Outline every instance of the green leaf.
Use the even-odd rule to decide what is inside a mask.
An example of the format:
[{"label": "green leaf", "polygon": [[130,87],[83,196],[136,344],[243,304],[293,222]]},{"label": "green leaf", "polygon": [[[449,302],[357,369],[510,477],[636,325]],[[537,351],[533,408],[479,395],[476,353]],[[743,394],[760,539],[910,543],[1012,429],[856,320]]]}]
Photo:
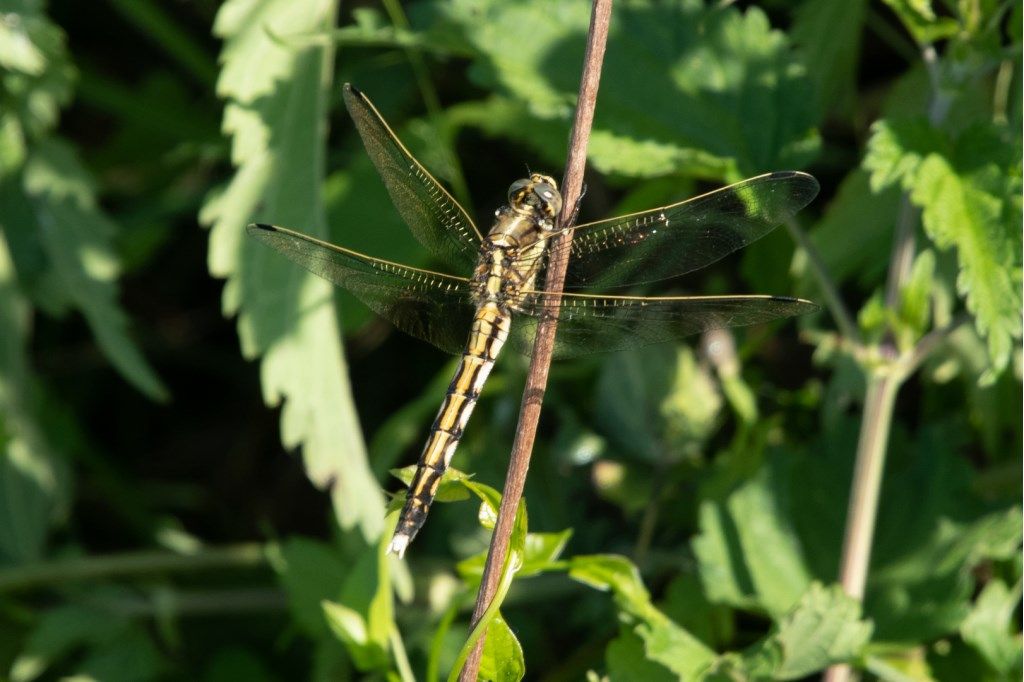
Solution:
[{"label": "green leaf", "polygon": [[917,340],[921,338],[928,329],[931,318],[931,303],[935,285],[935,256],[931,250],[926,249],[917,254],[909,278],[900,293],[897,332],[897,337],[900,348],[908,351]]},{"label": "green leaf", "polygon": [[70,100],[74,72],[68,57],[64,32],[46,17],[42,2],[8,2],[0,2],[0,13],[5,18],[0,24],[0,98],[5,103],[0,109],[0,180],[22,167],[33,142],[52,130],[56,125],[60,108]]},{"label": "green leaf", "polygon": [[[798,534],[787,512],[790,498],[795,493],[785,474],[770,467],[761,467],[754,475],[734,489],[722,501],[707,500],[701,504],[699,515],[701,534],[692,541],[693,550],[701,565],[701,576],[706,594],[712,602],[721,602],[747,608],[760,608],[777,617],[790,610],[809,585],[811,580]],[[763,552],[764,546],[772,546],[772,552]]]},{"label": "green leaf", "polygon": [[104,641],[91,649],[78,668],[78,673],[75,677],[116,682],[143,682],[160,679],[167,672],[159,650],[146,632],[137,626],[132,626],[114,639]]},{"label": "green leaf", "polygon": [[1021,223],[1019,202],[1011,199],[1020,189],[1020,164],[1012,160],[1020,148],[1019,138],[1011,138],[1009,131],[992,125],[976,125],[950,141],[922,119],[895,119],[876,122],[863,165],[872,172],[872,186],[877,189],[898,183],[910,193],[911,201],[922,209],[922,223],[930,239],[941,249],[955,247],[960,270],[956,282],[958,293],[964,297],[980,334],[987,338],[992,369],[988,379],[1006,368],[1015,340],[1021,338],[1021,272],[1020,245]]},{"label": "green leaf", "polygon": [[[869,175],[859,168],[851,172],[844,178],[835,196],[826,207],[822,218],[813,229],[810,236],[828,272],[839,283],[854,281],[862,291],[871,291],[884,280],[887,260],[878,256],[891,248],[892,236],[900,201],[900,192],[894,188],[875,191],[869,187]],[[802,279],[799,292],[817,292],[817,286],[812,274],[808,271]]]},{"label": "green leaf", "polygon": [[[568,529],[559,533],[527,533],[523,550],[522,566],[517,571],[517,577],[529,577],[553,568],[552,564],[557,560],[572,535],[572,529]],[[456,567],[459,574],[465,581],[480,581],[488,552],[485,550],[459,562]]]},{"label": "green leaf", "polygon": [[270,553],[270,561],[288,595],[290,611],[297,624],[311,637],[320,638],[327,634],[327,625],[321,604],[326,601],[339,599],[346,579],[347,569],[336,549],[325,544],[302,538],[292,538]]},{"label": "green leaf", "polygon": [[710,603],[705,593],[698,575],[682,571],[668,585],[661,608],[667,615],[707,645],[717,650],[721,649],[732,640],[735,634],[735,628],[730,609]]},{"label": "green leaf", "polygon": [[24,190],[32,205],[36,224],[15,226],[17,230],[38,230],[41,246],[63,291],[71,302],[84,316],[98,344],[110,362],[138,389],[153,399],[164,400],[168,397],[166,390],[128,334],[128,319],[116,300],[119,294],[116,280],[119,274],[119,264],[111,243],[117,228],[97,207],[91,180],[70,146],[54,138],[36,144],[26,164],[24,174]]},{"label": "green leaf", "polygon": [[1013,616],[1021,602],[1021,585],[1019,581],[1012,590],[1001,580],[996,579],[989,582],[978,597],[971,611],[961,625],[960,630],[963,639],[977,650],[994,669],[1009,679],[1020,678],[1022,647],[1018,625]]},{"label": "green leaf", "polygon": [[333,51],[329,46],[298,47],[287,44],[287,37],[329,30],[334,23],[335,4],[326,0],[271,1],[233,0],[221,6],[214,32],[225,40],[218,92],[227,99],[223,128],[232,135],[232,157],[239,169],[227,187],[205,204],[201,219],[212,226],[208,264],[213,275],[229,278],[222,297],[225,314],[238,314],[238,329],[245,356],[263,355],[261,374],[267,405],[284,404],[281,415],[282,441],[287,448],[302,446],[307,476],[318,488],[330,490],[339,522],[346,529],[357,525],[368,540],[376,538],[383,528],[384,498],[369,467],[343,357],[331,286],[259,244],[244,242],[244,225],[254,221],[279,223],[322,238],[328,236],[320,190],[323,183],[327,109]]},{"label": "green leaf", "polygon": [[18,289],[5,232],[0,229],[0,508],[6,511],[0,515],[0,563],[21,563],[41,558],[50,521],[69,501],[67,464],[57,454],[40,419],[36,382],[29,366],[28,348],[31,313],[30,305]]},{"label": "green leaf", "polygon": [[693,353],[688,347],[659,345],[637,352],[632,351],[616,353],[605,362],[599,379],[596,410],[599,424],[605,425],[605,433],[618,449],[650,462],[673,461],[698,455],[706,439],[714,432],[722,405],[722,397],[708,371],[697,363]]},{"label": "green leaf", "polygon": [[886,4],[894,11],[917,42],[922,45],[940,40],[955,35],[959,28],[958,22],[951,18],[938,16],[933,9],[931,0],[885,0]]},{"label": "green leaf", "polygon": [[127,620],[106,610],[74,605],[67,605],[44,612],[9,671],[12,682],[28,682],[37,678],[56,664],[82,649],[86,652],[85,659],[72,666],[73,670],[97,679],[120,681],[155,679],[163,666],[160,655],[147,634]]},{"label": "green leaf", "polygon": [[[836,585],[827,588],[814,582],[793,609],[778,621],[772,634],[754,649],[770,647],[779,650],[778,662],[771,672],[772,679],[786,680],[803,678],[834,663],[846,662],[858,655],[871,636],[872,623],[860,620],[860,603],[845,594],[840,586]],[[754,653],[754,657],[764,660],[764,656]]]},{"label": "green leaf", "polygon": [[922,163],[919,179],[911,195],[912,201],[922,207],[922,219],[926,232],[939,248],[955,246],[960,267],[957,283],[957,292],[966,299],[967,309],[973,314],[978,332],[987,339],[993,372],[998,373],[1007,366],[1016,341],[1021,338],[1021,266],[1019,248],[1020,216],[1010,217],[1002,195],[990,192],[991,183],[982,176],[1000,172],[991,166],[965,176],[941,156],[933,155]]},{"label": "green leaf", "polygon": [[862,166],[871,173],[871,190],[877,193],[891,186],[898,185],[907,191],[915,186],[923,159],[933,154],[949,154],[949,145],[941,132],[935,128],[923,117],[884,119],[874,122]]},{"label": "green leaf", "polygon": [[[637,0],[615,4],[607,54],[603,69],[605,82],[617,84],[614,96],[602,96],[588,152],[594,166],[606,173],[651,176],[681,171],[721,178],[735,178],[763,170],[801,166],[811,159],[819,146],[811,109],[804,104],[812,92],[802,66],[793,59],[784,35],[771,30],[766,16],[760,9],[708,8],[696,0],[669,5]],[[502,3],[491,0],[464,0],[444,6],[448,16],[480,54],[470,73],[484,88],[501,90],[527,103],[534,118],[560,120],[568,131],[591,5],[580,0],[552,5],[542,1]]]},{"label": "green leaf", "polygon": [[570,577],[599,590],[611,591],[619,608],[635,624],[634,631],[643,641],[646,657],[664,666],[682,679],[694,679],[715,660],[714,652],[652,605],[649,595],[634,564],[624,557],[613,555],[574,556],[570,560]]},{"label": "green leaf", "polygon": [[487,635],[480,664],[479,673],[480,679],[496,682],[517,682],[525,676],[526,667],[522,648],[518,640],[505,621],[499,613],[488,624]]},{"label": "green leaf", "polygon": [[[389,668],[389,637],[395,629],[392,589],[386,542],[381,541],[372,552],[369,547],[360,551],[343,584],[338,603],[324,602],[324,609],[333,630],[342,638],[357,667],[364,671]],[[358,629],[349,630],[342,625],[359,623]],[[335,617],[347,613],[343,619]]]},{"label": "green leaf", "polygon": [[629,628],[623,627],[619,634],[608,646],[605,651],[605,658],[608,670],[607,682],[631,682],[635,680],[643,680],[647,682],[674,682],[680,679],[664,666],[647,658],[644,647],[644,642]]},{"label": "green leaf", "polygon": [[810,79],[818,85],[815,89],[819,111],[833,111],[840,115],[852,115],[855,91],[856,66],[859,57],[862,30],[867,2],[863,0],[819,0],[801,3],[796,9],[791,35],[794,42],[801,49]]},{"label": "green leaf", "polygon": [[[469,498],[470,488],[464,484],[473,476],[453,467],[448,467],[442,476],[434,500],[440,502],[449,502],[462,501]],[[418,465],[410,465],[399,469],[393,469],[389,472],[404,483],[408,487],[414,478]],[[395,502],[402,503],[403,499],[399,497]]]}]

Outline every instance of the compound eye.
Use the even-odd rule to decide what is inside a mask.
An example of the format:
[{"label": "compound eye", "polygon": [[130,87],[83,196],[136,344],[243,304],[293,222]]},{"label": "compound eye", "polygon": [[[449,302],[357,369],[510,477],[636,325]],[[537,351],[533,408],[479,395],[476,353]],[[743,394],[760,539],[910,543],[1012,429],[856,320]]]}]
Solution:
[{"label": "compound eye", "polygon": [[536,183],[534,187],[533,191],[543,202],[549,206],[553,214],[558,214],[561,210],[562,204],[562,200],[560,195],[554,187],[547,183]]},{"label": "compound eye", "polygon": [[509,188],[507,197],[510,204],[514,202],[514,197],[531,184],[531,181],[527,179],[521,179],[514,182]]}]

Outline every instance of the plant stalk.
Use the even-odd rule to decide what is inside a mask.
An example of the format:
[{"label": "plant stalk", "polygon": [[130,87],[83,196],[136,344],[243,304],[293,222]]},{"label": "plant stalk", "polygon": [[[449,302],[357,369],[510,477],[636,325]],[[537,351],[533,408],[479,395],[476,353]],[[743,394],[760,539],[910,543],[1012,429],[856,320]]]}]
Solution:
[{"label": "plant stalk", "polygon": [[[516,513],[522,496],[549,372],[557,324],[557,318],[543,317],[538,325],[507,476],[470,627],[475,628],[483,617],[495,595],[506,556]],[[559,224],[566,225],[574,218],[575,208],[582,191],[587,146],[593,119],[610,19],[612,0],[594,0],[575,117],[562,188],[563,206]],[[570,250],[557,247],[572,239],[571,231],[560,237],[554,248],[545,283],[545,289],[553,300],[558,302],[563,286]],[[485,631],[467,659],[459,677],[460,682],[476,681],[486,635]]]},{"label": "plant stalk", "polygon": [[91,556],[30,564],[0,571],[0,593],[92,580],[98,580],[156,573],[194,571],[221,568],[250,568],[266,566],[267,559],[264,545],[256,542],[218,548],[204,549],[192,554],[182,554],[163,551],[145,551],[103,556]]}]

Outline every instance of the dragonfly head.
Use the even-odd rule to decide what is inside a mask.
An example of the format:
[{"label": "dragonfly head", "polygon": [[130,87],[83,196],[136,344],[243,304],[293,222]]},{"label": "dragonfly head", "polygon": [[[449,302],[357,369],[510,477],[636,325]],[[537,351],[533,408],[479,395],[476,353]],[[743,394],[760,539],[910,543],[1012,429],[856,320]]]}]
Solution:
[{"label": "dragonfly head", "polygon": [[544,217],[555,219],[562,210],[562,199],[555,180],[549,176],[533,172],[530,177],[515,181],[510,187],[508,193],[508,201],[510,206],[519,211],[538,212]]}]

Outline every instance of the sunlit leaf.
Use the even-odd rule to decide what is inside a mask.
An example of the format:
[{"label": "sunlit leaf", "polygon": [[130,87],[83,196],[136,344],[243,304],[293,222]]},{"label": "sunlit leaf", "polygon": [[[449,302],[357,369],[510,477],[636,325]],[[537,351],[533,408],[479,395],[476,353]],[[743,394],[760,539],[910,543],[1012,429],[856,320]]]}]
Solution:
[{"label": "sunlit leaf", "polygon": [[783,680],[800,679],[833,663],[845,662],[858,655],[871,636],[871,623],[860,620],[860,604],[845,594],[839,585],[826,588],[815,582],[792,610],[778,621],[773,633],[755,648],[777,648],[778,663],[771,672],[771,678]]},{"label": "sunlit leaf", "polygon": [[[590,160],[602,171],[649,176],[681,171],[723,178],[777,168],[800,167],[814,156],[818,143],[810,107],[804,106],[811,87],[800,64],[790,55],[784,34],[773,32],[764,13],[760,9],[708,8],[695,0],[669,5],[636,0],[616,4],[603,72],[604,86],[589,147]],[[551,5],[543,2],[499,3],[483,0],[463,0],[445,7],[449,20],[463,28],[465,37],[484,57],[474,63],[473,77],[482,85],[507,92],[526,103],[534,117],[561,120],[567,132],[578,81],[578,65],[582,57],[590,5],[582,0]]]},{"label": "sunlit leaf", "polygon": [[21,230],[38,230],[41,244],[56,278],[73,306],[85,317],[97,342],[109,361],[140,390],[153,399],[167,399],[167,391],[128,334],[128,318],[117,301],[119,294],[117,282],[120,266],[111,242],[117,227],[97,208],[92,183],[69,145],[55,140],[48,140],[37,144],[27,162],[24,174],[24,189],[33,207],[35,224],[15,227]]},{"label": "sunlit leaf", "polygon": [[879,188],[898,183],[908,192],[912,201],[922,209],[922,220],[926,233],[940,249],[955,247],[960,268],[956,283],[958,293],[965,298],[967,309],[973,314],[978,331],[987,338],[993,374],[1006,368],[1014,342],[1021,337],[1021,222],[1019,201],[1013,199],[1021,185],[1019,158],[1020,138],[1013,138],[1007,130],[994,126],[976,125],[950,141],[922,119],[895,119],[876,122],[864,164],[872,173],[872,186]]},{"label": "sunlit leaf", "polygon": [[384,500],[378,483],[370,471],[348,381],[330,285],[290,263],[261,244],[244,242],[244,225],[256,220],[286,225],[323,238],[328,233],[320,190],[324,177],[324,149],[332,51],[329,47],[288,45],[286,37],[332,28],[336,6],[327,0],[283,1],[232,0],[221,7],[214,31],[225,40],[218,91],[227,101],[223,128],[233,136],[232,158],[239,169],[227,187],[204,206],[203,221],[214,225],[210,237],[209,266],[214,275],[228,278],[223,300],[225,314],[238,314],[238,328],[244,354],[248,357],[263,356],[261,376],[268,405],[282,404],[281,439],[287,448],[302,447],[308,477],[319,488],[330,490],[341,526],[358,526],[368,540],[376,537],[383,527]]},{"label": "sunlit leaf", "polygon": [[952,18],[938,15],[932,6],[932,0],[884,0],[902,21],[904,25],[914,38],[921,44],[930,43],[954,35],[959,28],[956,20]]},{"label": "sunlit leaf", "polygon": [[68,57],[64,32],[45,15],[43,3],[18,0],[6,0],[0,3],[0,68],[0,91],[4,104],[0,109],[0,179],[19,168],[26,160],[31,143],[52,130],[56,125],[60,108],[70,100],[74,71]]},{"label": "sunlit leaf", "polygon": [[481,679],[497,682],[517,682],[525,676],[526,669],[522,647],[515,635],[499,613],[488,624],[487,635],[480,664],[479,673]]},{"label": "sunlit leaf", "polygon": [[1020,636],[1016,631],[1013,616],[1021,602],[1021,583],[1019,582],[1011,589],[1003,581],[997,579],[988,583],[977,598],[973,608],[962,624],[960,630],[965,641],[979,651],[994,669],[1010,678],[1019,677],[1022,657],[1022,646]]},{"label": "sunlit leaf", "polygon": [[644,642],[644,650],[647,658],[664,666],[682,679],[694,679],[714,661],[715,653],[652,605],[649,594],[641,579],[637,567],[624,557],[613,555],[574,556],[570,560],[570,577],[596,589],[612,592],[619,608],[635,624],[634,631]]},{"label": "sunlit leaf", "polygon": [[31,310],[28,302],[18,289],[14,269],[4,232],[0,230],[0,435],[0,509],[7,510],[0,515],[0,563],[20,563],[41,558],[49,524],[56,512],[67,504],[67,464],[54,450],[39,416],[35,381],[28,362],[28,348]]}]

